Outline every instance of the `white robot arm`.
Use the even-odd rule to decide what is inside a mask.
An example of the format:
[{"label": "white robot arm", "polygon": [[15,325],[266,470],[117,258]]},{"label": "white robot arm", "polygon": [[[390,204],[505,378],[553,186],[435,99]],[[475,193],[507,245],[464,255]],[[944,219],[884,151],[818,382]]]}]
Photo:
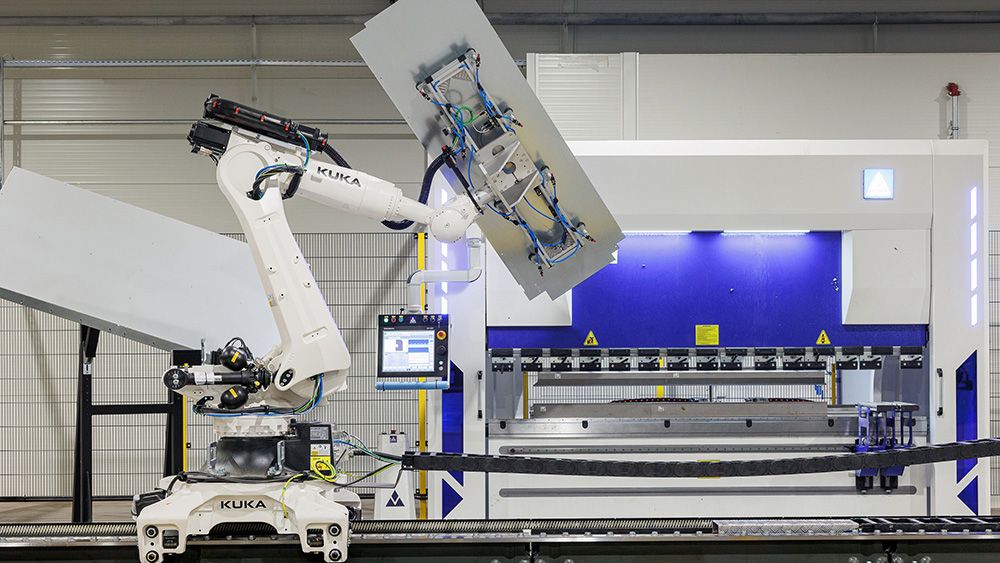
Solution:
[{"label": "white robot arm", "polygon": [[[168,387],[192,399],[205,414],[295,414],[310,409],[324,395],[345,389],[350,356],[325,300],[284,216],[283,200],[295,196],[383,222],[427,225],[433,238],[447,243],[458,240],[479,215],[479,210],[490,197],[488,192],[467,192],[456,196],[437,209],[407,197],[392,183],[352,169],[311,158],[309,137],[304,134],[296,145],[268,131],[252,131],[237,126],[226,128],[201,122],[193,128],[190,139],[196,150],[217,159],[217,182],[238,217],[254,259],[282,341],[261,358],[256,358],[238,338],[219,354],[221,364],[170,368],[163,378]],[[255,110],[242,108],[244,114]]]}]

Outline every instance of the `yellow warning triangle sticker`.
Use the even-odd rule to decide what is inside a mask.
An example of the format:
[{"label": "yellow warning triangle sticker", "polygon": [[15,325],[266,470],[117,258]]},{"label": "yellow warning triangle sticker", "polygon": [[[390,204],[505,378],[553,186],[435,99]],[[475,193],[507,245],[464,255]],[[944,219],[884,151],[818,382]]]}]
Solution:
[{"label": "yellow warning triangle sticker", "polygon": [[830,345],[831,342],[825,330],[821,330],[821,331],[816,341],[816,345]]},{"label": "yellow warning triangle sticker", "polygon": [[595,335],[591,329],[588,333],[583,344],[585,346],[598,346],[598,342]]}]

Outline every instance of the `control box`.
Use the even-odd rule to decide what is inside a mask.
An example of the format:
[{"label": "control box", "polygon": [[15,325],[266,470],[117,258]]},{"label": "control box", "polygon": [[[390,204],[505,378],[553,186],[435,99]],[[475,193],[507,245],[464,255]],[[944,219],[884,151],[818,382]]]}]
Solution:
[{"label": "control box", "polygon": [[400,315],[383,315],[379,317],[378,377],[428,377],[448,379],[448,343],[449,329],[448,314],[404,314]]},{"label": "control box", "polygon": [[336,474],[334,467],[335,448],[333,442],[335,438],[331,424],[307,422],[298,422],[293,424],[294,434],[284,441],[285,461],[285,466],[296,471],[310,471],[326,478],[333,478]]}]

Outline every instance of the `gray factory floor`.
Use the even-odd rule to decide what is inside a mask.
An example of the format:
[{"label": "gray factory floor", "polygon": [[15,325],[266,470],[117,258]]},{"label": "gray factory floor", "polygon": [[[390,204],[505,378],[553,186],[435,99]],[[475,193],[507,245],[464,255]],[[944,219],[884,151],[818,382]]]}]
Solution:
[{"label": "gray factory floor", "polygon": [[[71,503],[67,501],[32,501],[28,502],[0,502],[0,522],[68,522],[71,518]],[[94,521],[126,521],[131,520],[130,507],[131,501],[119,501],[100,501],[94,502],[93,509]]]}]

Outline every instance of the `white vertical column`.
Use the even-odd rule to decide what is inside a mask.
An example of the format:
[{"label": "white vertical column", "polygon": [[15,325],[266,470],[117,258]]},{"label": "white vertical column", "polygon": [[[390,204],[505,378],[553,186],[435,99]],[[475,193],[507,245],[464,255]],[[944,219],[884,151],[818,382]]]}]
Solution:
[{"label": "white vertical column", "polygon": [[[956,371],[972,354],[976,353],[977,428],[979,437],[989,436],[989,406],[988,335],[986,257],[985,247],[988,180],[986,143],[981,141],[935,141],[933,175],[933,225],[931,245],[932,261],[929,359],[930,395],[930,441],[935,444],[957,440],[958,421]],[[933,514],[968,514],[970,510],[958,495],[977,478],[978,514],[990,514],[990,492],[989,459],[981,459],[968,474],[959,478],[956,461],[933,465],[931,510]],[[970,155],[970,143],[978,143],[982,148],[982,155]]]}]

